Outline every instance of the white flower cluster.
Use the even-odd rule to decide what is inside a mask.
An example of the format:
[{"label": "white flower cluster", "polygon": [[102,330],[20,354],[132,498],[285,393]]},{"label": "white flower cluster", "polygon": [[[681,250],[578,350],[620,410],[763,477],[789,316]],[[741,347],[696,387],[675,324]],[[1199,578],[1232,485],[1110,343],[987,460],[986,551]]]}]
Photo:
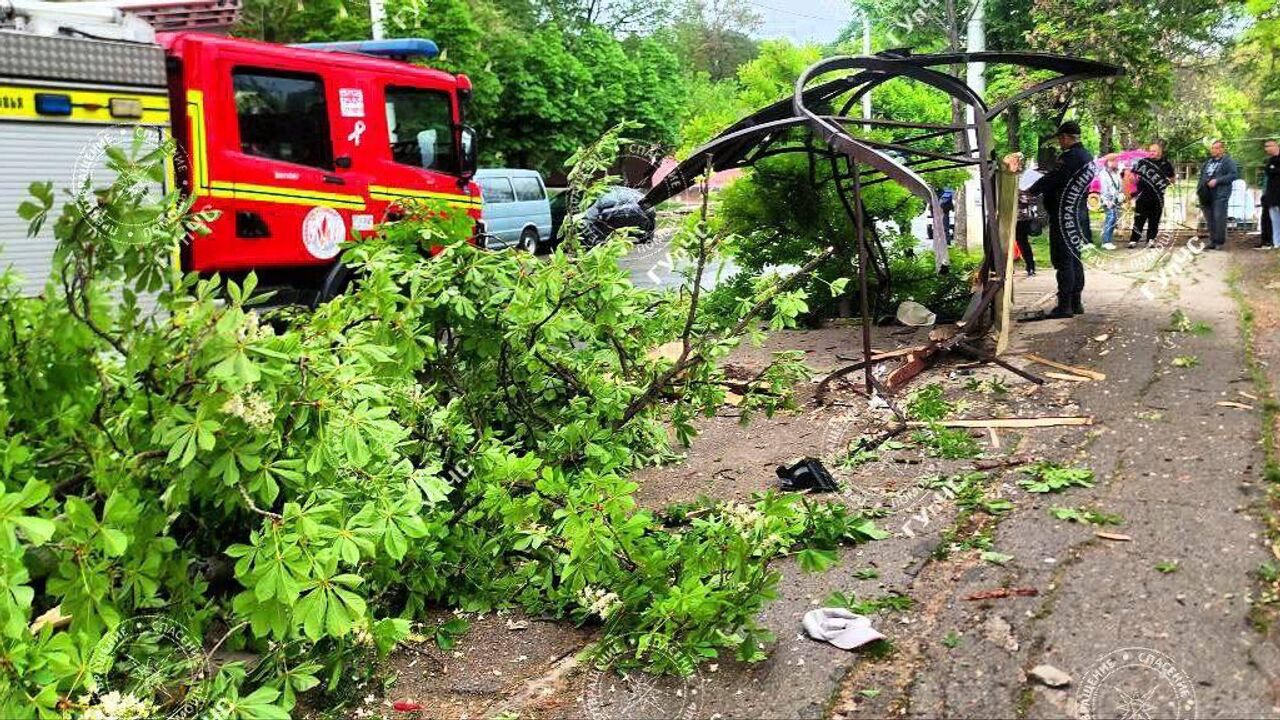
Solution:
[{"label": "white flower cluster", "polygon": [[223,413],[240,419],[252,427],[261,428],[269,427],[274,421],[275,417],[270,405],[261,394],[246,391],[232,396],[224,403],[221,409]]},{"label": "white flower cluster", "polygon": [[261,324],[257,312],[251,310],[245,314],[245,319],[236,330],[236,339],[242,344],[250,344],[263,337],[270,334]]},{"label": "white flower cluster", "polygon": [[581,605],[587,608],[589,612],[598,616],[602,619],[606,619],[621,606],[621,602],[616,593],[588,586],[581,591],[579,598]]},{"label": "white flower cluster", "polygon": [[746,533],[759,529],[765,521],[765,516],[752,506],[742,503],[732,502],[724,506],[725,515],[730,525],[740,532]]},{"label": "white flower cluster", "polygon": [[82,720],[146,720],[152,717],[155,709],[149,701],[142,700],[128,693],[123,694],[118,691],[112,691],[100,696],[98,704],[87,707],[81,716]]}]

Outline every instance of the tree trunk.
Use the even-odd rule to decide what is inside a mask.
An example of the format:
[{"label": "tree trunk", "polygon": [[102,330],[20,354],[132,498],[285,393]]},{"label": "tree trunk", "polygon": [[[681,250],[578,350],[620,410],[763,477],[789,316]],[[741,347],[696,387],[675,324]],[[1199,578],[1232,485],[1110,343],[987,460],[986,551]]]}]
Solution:
[{"label": "tree trunk", "polygon": [[1007,138],[1010,152],[1020,152],[1020,127],[1021,123],[1020,112],[1020,108],[1015,105],[1006,110]]}]

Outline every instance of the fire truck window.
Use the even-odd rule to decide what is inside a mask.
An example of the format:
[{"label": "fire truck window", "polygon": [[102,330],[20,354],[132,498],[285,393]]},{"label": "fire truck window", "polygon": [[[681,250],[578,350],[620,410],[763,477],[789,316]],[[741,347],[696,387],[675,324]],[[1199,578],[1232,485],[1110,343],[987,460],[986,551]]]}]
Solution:
[{"label": "fire truck window", "polygon": [[510,181],[505,178],[481,178],[476,181],[480,184],[483,202],[496,204],[501,203],[510,203],[515,201],[515,195]]},{"label": "fire truck window", "polygon": [[456,160],[453,148],[454,137],[450,97],[447,93],[416,88],[391,86],[386,89],[386,111],[392,158],[399,163],[449,173],[456,173]]},{"label": "fire truck window", "polygon": [[529,177],[516,177],[511,180],[514,187],[516,199],[522,202],[543,200],[544,196],[542,185],[537,178]]},{"label": "fire truck window", "polygon": [[332,169],[331,138],[322,82],[317,76],[302,74],[288,74],[262,70],[238,69],[233,72],[233,84],[240,137],[241,151],[246,154],[327,169]]}]

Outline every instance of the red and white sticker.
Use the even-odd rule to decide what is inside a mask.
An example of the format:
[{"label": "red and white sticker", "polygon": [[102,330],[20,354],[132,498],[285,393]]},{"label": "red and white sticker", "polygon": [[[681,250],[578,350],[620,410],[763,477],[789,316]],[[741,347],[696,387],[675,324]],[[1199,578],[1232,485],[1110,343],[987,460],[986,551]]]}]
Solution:
[{"label": "red and white sticker", "polygon": [[336,256],[346,234],[346,225],[342,217],[335,209],[325,206],[318,206],[311,209],[305,217],[302,226],[302,238],[305,247],[310,254],[319,259],[330,259]]},{"label": "red and white sticker", "polygon": [[348,118],[363,118],[365,115],[364,100],[362,89],[358,88],[339,88],[340,111],[341,117]]}]

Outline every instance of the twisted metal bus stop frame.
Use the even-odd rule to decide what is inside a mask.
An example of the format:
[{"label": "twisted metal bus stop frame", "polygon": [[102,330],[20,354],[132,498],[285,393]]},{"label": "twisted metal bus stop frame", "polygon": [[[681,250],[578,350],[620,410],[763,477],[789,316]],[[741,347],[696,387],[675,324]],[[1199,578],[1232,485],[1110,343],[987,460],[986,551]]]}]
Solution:
[{"label": "twisted metal bus stop frame", "polygon": [[[788,153],[807,153],[811,183],[817,186],[816,162],[829,162],[837,194],[854,227],[858,254],[864,361],[844,370],[865,369],[867,394],[879,385],[871,373],[873,362],[870,337],[869,273],[875,272],[878,290],[886,292],[892,280],[886,251],[866,219],[862,191],[870,185],[893,180],[924,201],[930,212],[937,272],[947,272],[948,257],[943,215],[937,196],[920,174],[944,169],[976,167],[981,187],[983,260],[969,305],[952,333],[931,341],[890,375],[881,391],[885,394],[925,368],[939,353],[957,349],[974,354],[971,344],[987,333],[993,323],[995,303],[1006,283],[1006,254],[1000,250],[1014,239],[1001,240],[996,208],[996,179],[999,168],[990,123],[1010,107],[1041,92],[1073,82],[1119,76],[1124,70],[1114,65],[1070,57],[1037,53],[992,52],[915,55],[908,50],[889,50],[873,56],[827,58],[811,66],[797,79],[793,96],[768,106],[735,123],[657,182],[643,200],[650,208],[690,187],[705,173],[751,166],[765,158]],[[895,78],[909,79],[939,90],[972,110],[973,121],[954,124],[854,117],[849,114],[869,91]],[[971,63],[1006,64],[1053,74],[992,106],[959,78],[936,68],[962,66]],[[920,142],[951,136],[955,150],[948,152],[918,147]],[[891,140],[854,135],[856,126],[888,130]],[[834,73],[846,73],[841,77],[814,84],[817,80]]]}]

